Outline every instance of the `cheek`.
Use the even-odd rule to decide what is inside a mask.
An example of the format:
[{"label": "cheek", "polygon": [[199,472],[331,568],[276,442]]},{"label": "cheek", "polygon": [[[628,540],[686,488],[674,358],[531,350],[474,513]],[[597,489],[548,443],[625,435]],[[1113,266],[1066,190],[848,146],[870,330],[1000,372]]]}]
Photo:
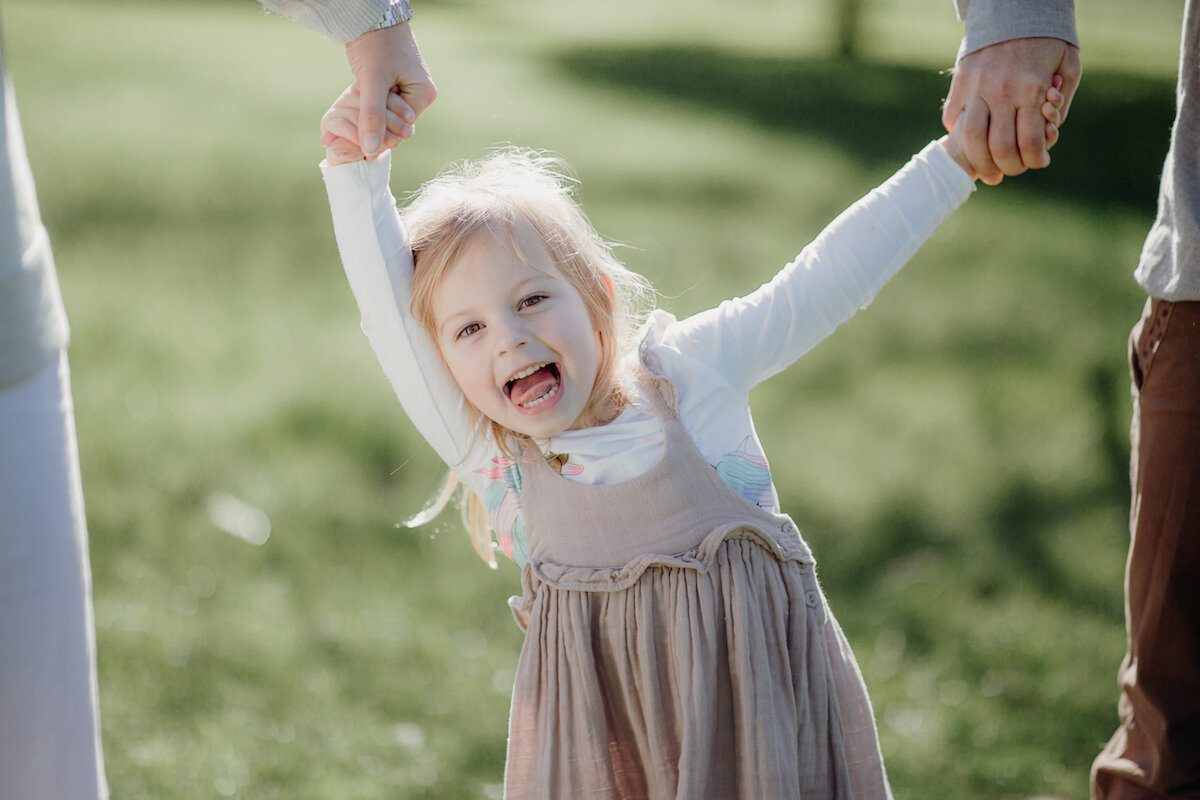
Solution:
[{"label": "cheek", "polygon": [[454,382],[473,404],[477,404],[477,400],[481,387],[486,379],[481,366],[473,362],[469,355],[461,353],[442,354],[442,360],[446,366]]}]

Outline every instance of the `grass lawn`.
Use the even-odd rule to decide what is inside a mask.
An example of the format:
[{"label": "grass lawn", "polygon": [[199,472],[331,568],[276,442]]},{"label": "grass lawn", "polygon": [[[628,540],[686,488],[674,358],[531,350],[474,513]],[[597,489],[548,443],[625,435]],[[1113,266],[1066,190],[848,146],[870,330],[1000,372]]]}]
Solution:
[{"label": "grass lawn", "polygon": [[[416,532],[396,528],[436,486],[442,468],[404,418],[357,327],[357,312],[340,270],[319,175],[318,117],[349,79],[340,48],[246,0],[184,3],[5,0],[4,41],[74,332],[71,353],[92,552],[105,754],[114,798],[471,798],[500,796],[508,694],[521,637],[503,601],[519,584],[511,563],[491,572],[478,561],[452,516]],[[1050,170],[979,191],[865,312],[753,397],[782,501],[816,552],[829,600],[854,646],[871,690],[896,798],[1085,797],[1089,763],[1116,723],[1116,667],[1124,648],[1121,582],[1126,545],[1128,393],[1123,343],[1143,301],[1130,276],[1150,221],[1172,113],[1179,0],[1079,3],[1086,75]],[[417,32],[442,94],[396,157],[392,184],[399,194],[456,160],[503,141],[552,149],[575,165],[590,218],[661,291],[663,306],[682,316],[758,286],[844,208],[940,133],[938,106],[960,30],[947,0],[880,0],[866,4],[860,59],[832,57],[828,3],[512,2],[418,4]]]}]

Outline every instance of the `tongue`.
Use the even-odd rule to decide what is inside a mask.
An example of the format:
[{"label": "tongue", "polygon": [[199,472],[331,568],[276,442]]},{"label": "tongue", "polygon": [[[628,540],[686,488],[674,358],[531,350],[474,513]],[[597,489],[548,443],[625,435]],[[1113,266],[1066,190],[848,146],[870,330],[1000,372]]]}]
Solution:
[{"label": "tongue", "polygon": [[520,405],[541,397],[551,390],[557,382],[556,374],[550,367],[543,367],[534,373],[513,382],[510,392],[510,398],[513,403]]}]

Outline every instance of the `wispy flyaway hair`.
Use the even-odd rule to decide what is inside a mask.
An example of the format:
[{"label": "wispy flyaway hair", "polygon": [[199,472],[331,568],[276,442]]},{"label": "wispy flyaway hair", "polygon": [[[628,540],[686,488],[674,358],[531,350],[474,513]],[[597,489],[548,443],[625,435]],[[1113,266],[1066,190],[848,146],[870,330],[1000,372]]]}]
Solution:
[{"label": "wispy flyaway hair", "polygon": [[[415,262],[411,313],[437,342],[433,300],[442,279],[474,237],[482,233],[504,236],[524,262],[535,269],[537,260],[520,250],[514,229],[528,225],[544,243],[556,267],[581,295],[600,339],[600,362],[596,381],[582,416],[585,425],[603,423],[605,412],[624,406],[626,385],[616,369],[623,354],[634,346],[637,332],[654,295],[646,279],[622,265],[613,255],[613,245],[598,234],[573,196],[578,182],[571,176],[562,160],[542,152],[513,147],[498,148],[481,159],[457,163],[421,187],[401,213]],[[502,451],[515,458],[530,439],[476,413],[480,430],[491,437]],[[477,550],[483,558],[493,564],[490,532],[480,508],[472,502],[463,512]]]}]

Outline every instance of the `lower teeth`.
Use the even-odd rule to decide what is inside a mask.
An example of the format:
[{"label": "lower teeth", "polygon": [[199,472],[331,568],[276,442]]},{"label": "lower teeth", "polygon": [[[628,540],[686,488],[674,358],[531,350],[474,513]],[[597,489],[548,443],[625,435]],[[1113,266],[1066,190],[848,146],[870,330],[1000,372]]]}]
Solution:
[{"label": "lower teeth", "polygon": [[533,408],[541,404],[556,395],[560,387],[556,385],[546,394],[534,400],[520,404],[525,408]]}]

